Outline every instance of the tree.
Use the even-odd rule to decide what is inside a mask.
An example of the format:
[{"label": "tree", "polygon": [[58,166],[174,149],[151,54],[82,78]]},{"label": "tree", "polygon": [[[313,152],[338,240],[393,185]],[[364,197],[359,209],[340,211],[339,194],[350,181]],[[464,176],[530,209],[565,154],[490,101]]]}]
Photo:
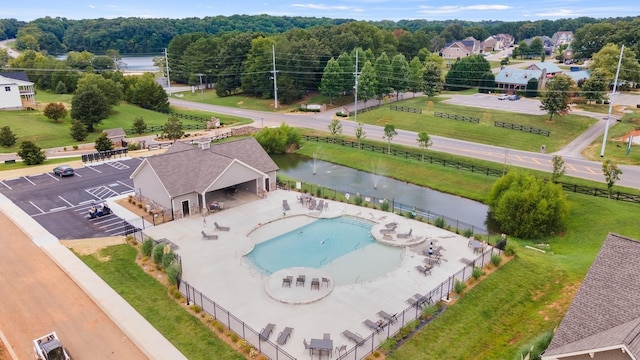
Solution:
[{"label": "tree", "polygon": [[299,146],[301,138],[300,134],[298,130],[283,123],[279,128],[262,128],[259,132],[255,133],[254,137],[268,154],[283,154],[295,151]]},{"label": "tree", "polygon": [[[608,43],[592,56],[592,62],[589,68],[593,71],[597,69],[601,70],[608,81],[613,81],[617,70],[620,54],[620,47],[612,43]],[[625,47],[620,68],[619,79],[624,79],[629,81],[640,82],[640,63],[638,63],[637,54],[632,51],[629,47]]]},{"label": "tree", "polygon": [[68,93],[67,87],[65,83],[62,81],[58,81],[56,86],[54,90],[56,94],[64,94]]},{"label": "tree", "polygon": [[478,87],[480,85],[481,75],[492,71],[489,63],[482,55],[472,55],[461,59],[452,64],[449,71],[445,77],[445,81],[447,89],[455,91]]},{"label": "tree", "polygon": [[95,149],[100,152],[105,151],[112,150],[113,148],[113,142],[108,138],[106,132],[102,132],[96,139],[95,144]]},{"label": "tree", "polygon": [[58,122],[58,120],[66,117],[68,112],[67,111],[66,107],[61,103],[50,103],[45,107],[44,112],[45,117],[46,117],[54,122]]},{"label": "tree", "polygon": [[422,74],[422,87],[424,94],[429,97],[433,97],[441,90],[442,86],[442,72],[440,67],[437,63],[433,62],[426,62],[423,69]]},{"label": "tree", "polygon": [[174,141],[181,138],[184,134],[182,121],[181,123],[176,116],[171,116],[168,120],[163,127],[163,137],[167,138]]},{"label": "tree", "polygon": [[396,54],[392,59],[391,65],[392,71],[392,76],[390,84],[390,87],[394,89],[396,93],[396,100],[399,100],[399,94],[407,90],[408,86],[409,74],[409,65],[404,55],[402,54]]},{"label": "tree", "polygon": [[611,196],[613,185],[619,180],[619,176],[624,172],[618,168],[617,164],[609,159],[603,162],[602,167],[603,174],[605,177],[605,181],[606,181],[609,194],[609,198]]},{"label": "tree", "polygon": [[29,141],[25,141],[20,144],[20,149],[17,153],[23,160],[26,165],[34,165],[41,164],[46,158],[44,151],[42,151],[40,147],[36,146],[33,142]]},{"label": "tree", "polygon": [[537,78],[532,77],[527,83],[527,85],[526,90],[524,95],[527,97],[537,97],[538,95],[538,90],[539,82]]},{"label": "tree", "polygon": [[78,80],[76,92],[81,92],[88,87],[95,87],[105,96],[110,106],[116,106],[123,98],[122,85],[111,79],[107,79],[101,75],[95,74],[86,74]]},{"label": "tree", "polygon": [[363,127],[363,123],[361,123],[359,122],[355,129],[355,136],[357,140],[359,150],[360,148],[361,150],[361,142],[365,137],[366,139],[366,132]]},{"label": "tree", "polygon": [[8,64],[9,60],[9,55],[7,49],[3,48],[0,48],[0,68],[3,68]]},{"label": "tree", "polygon": [[603,101],[606,97],[607,86],[608,86],[610,80],[607,79],[607,76],[604,70],[600,68],[598,68],[591,71],[590,77],[583,82],[580,87],[582,94],[587,101]]},{"label": "tree", "polygon": [[418,138],[416,139],[422,151],[422,156],[421,156],[423,163],[424,161],[424,154],[426,149],[432,145],[432,141],[430,137],[426,131],[423,131],[418,133]]},{"label": "tree", "polygon": [[134,119],[132,126],[133,132],[139,135],[141,135],[146,131],[147,127],[147,125],[142,117],[139,116]]},{"label": "tree", "polygon": [[342,134],[342,130],[343,130],[341,122],[337,119],[333,119],[329,125],[328,126],[329,131],[331,134],[333,138],[335,138],[340,135]]},{"label": "tree", "polygon": [[393,138],[395,136],[398,134],[393,125],[389,124],[386,124],[384,128],[384,132],[383,139],[387,140],[388,144],[388,154],[390,154],[390,145]]},{"label": "tree", "polygon": [[373,66],[370,61],[367,61],[362,68],[359,78],[358,85],[358,97],[364,101],[365,110],[367,101],[375,97],[377,88],[377,79],[374,67]]},{"label": "tree", "polygon": [[422,90],[423,86],[422,86],[424,66],[418,57],[416,55],[411,61],[409,65],[409,84],[408,89],[413,92],[415,97],[415,93]]},{"label": "tree", "polygon": [[528,239],[538,238],[560,232],[565,229],[568,212],[567,200],[560,185],[536,179],[534,175],[524,171],[515,170],[508,173],[496,181],[489,194],[487,200],[490,215],[499,225],[502,232],[511,234],[517,237]]},{"label": "tree", "polygon": [[565,174],[566,170],[564,161],[561,156],[557,155],[554,155],[552,159],[553,168],[551,181],[556,182]]},{"label": "tree", "polygon": [[375,73],[377,78],[376,91],[375,90],[377,99],[380,101],[392,91],[391,84],[392,77],[393,73],[390,61],[386,53],[382,51],[382,54],[375,60],[374,67]]},{"label": "tree", "polygon": [[566,75],[562,74],[554,75],[554,78],[548,81],[546,88],[542,93],[540,109],[546,111],[550,116],[549,121],[553,121],[553,116],[558,115],[560,116],[566,114],[570,109],[569,105],[572,94],[571,91],[573,88],[573,80]]},{"label": "tree", "polygon": [[0,145],[4,147],[9,147],[14,146],[17,140],[17,137],[11,130],[9,126],[5,126],[0,129]]},{"label": "tree", "polygon": [[73,120],[70,129],[70,134],[73,139],[77,141],[82,141],[86,139],[88,135],[88,133],[86,129],[86,126],[81,122],[77,120]]},{"label": "tree", "polygon": [[146,73],[140,77],[138,77],[132,87],[131,93],[128,100],[130,102],[141,107],[158,111],[165,112],[169,110],[168,96],[166,92],[155,80],[151,73]]},{"label": "tree", "polygon": [[341,80],[341,84],[340,88],[342,93],[347,94],[352,93],[354,89],[354,78],[355,64],[352,57],[348,53],[344,52],[338,56],[337,60],[336,60],[340,68]]},{"label": "tree", "polygon": [[532,57],[540,56],[545,53],[544,52],[544,47],[542,39],[539,37],[535,37],[531,42],[529,45],[528,52],[526,55],[528,55]]},{"label": "tree", "polygon": [[343,83],[343,74],[342,76],[339,63],[332,57],[327,63],[324,69],[321,82],[320,90],[321,94],[330,97],[330,102],[342,92]]},{"label": "tree", "polygon": [[84,124],[89,132],[94,131],[94,125],[98,124],[109,115],[111,108],[105,95],[95,87],[89,86],[78,92],[77,92],[72,99],[72,104],[71,115],[72,119],[78,120]]}]

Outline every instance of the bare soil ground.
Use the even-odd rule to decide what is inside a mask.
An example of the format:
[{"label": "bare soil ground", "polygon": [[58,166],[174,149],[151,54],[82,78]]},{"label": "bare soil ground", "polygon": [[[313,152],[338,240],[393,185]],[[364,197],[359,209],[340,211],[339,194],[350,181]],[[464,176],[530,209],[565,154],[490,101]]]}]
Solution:
[{"label": "bare soil ground", "polygon": [[[74,358],[81,359],[147,359],[144,355],[76,283],[61,269],[14,224],[2,213],[0,213],[0,226],[3,230],[2,243],[3,247],[0,253],[0,281],[3,285],[3,299],[0,308],[0,326],[12,349],[19,359],[33,359],[32,340],[55,330]],[[6,352],[1,352],[2,356],[7,356]]]}]

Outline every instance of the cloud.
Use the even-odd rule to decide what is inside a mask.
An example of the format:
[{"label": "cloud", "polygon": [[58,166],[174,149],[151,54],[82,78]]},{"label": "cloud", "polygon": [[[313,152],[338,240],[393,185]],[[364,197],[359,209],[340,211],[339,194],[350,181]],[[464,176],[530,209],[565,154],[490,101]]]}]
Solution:
[{"label": "cloud", "polygon": [[343,5],[334,5],[318,4],[314,4],[309,3],[305,4],[292,4],[293,7],[309,9],[316,10],[322,10],[331,11],[335,10],[346,11],[362,11],[362,9],[347,6]]},{"label": "cloud", "polygon": [[94,9],[97,7],[94,5],[89,5],[88,4],[89,8]]},{"label": "cloud", "polygon": [[421,10],[419,12],[423,14],[430,15],[448,14],[457,13],[468,11],[495,11],[508,10],[512,7],[505,5],[498,5],[478,4],[480,5],[458,6],[442,6],[438,7],[428,6],[420,6]]},{"label": "cloud", "polygon": [[548,11],[539,13],[535,13],[535,16],[542,17],[573,17],[580,16],[580,12],[577,12],[573,10],[567,9],[553,9],[552,11]]}]

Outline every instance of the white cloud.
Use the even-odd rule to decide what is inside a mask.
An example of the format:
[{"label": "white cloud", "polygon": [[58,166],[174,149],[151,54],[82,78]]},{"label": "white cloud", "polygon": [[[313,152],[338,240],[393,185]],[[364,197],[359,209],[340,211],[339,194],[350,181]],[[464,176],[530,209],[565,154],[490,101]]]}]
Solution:
[{"label": "white cloud", "polygon": [[569,9],[553,9],[555,10],[538,13],[535,14],[535,16],[544,17],[573,17],[580,16],[580,13]]},{"label": "white cloud", "polygon": [[438,7],[428,6],[420,6],[421,10],[419,12],[423,14],[447,14],[458,13],[468,11],[495,11],[508,10],[512,7],[505,5],[498,5],[478,4],[480,5],[460,6],[442,6]]},{"label": "white cloud", "polygon": [[347,6],[343,5],[336,5],[316,4],[308,3],[306,4],[292,4],[293,7],[309,9],[316,10],[324,10],[331,11],[335,10],[346,11],[362,11],[362,9]]},{"label": "white cloud", "polygon": [[94,9],[96,8],[95,5],[89,5],[88,4],[89,8]]}]

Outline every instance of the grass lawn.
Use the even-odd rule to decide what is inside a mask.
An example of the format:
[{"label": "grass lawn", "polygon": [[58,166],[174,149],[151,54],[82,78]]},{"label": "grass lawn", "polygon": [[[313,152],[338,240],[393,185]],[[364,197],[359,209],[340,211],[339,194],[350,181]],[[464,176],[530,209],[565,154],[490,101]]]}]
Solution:
[{"label": "grass lawn", "polygon": [[[576,115],[567,115],[557,119],[551,123],[547,121],[548,115],[529,115],[489,109],[482,109],[446,104],[442,102],[448,98],[444,95],[430,99],[419,97],[403,100],[395,104],[401,106],[422,109],[422,114],[394,111],[387,106],[371,111],[359,114],[358,120],[364,123],[381,126],[392,124],[395,128],[419,132],[426,131],[431,135],[435,135],[486,144],[528,151],[538,151],[543,142],[546,146],[548,152],[557,151],[581,134],[597,120],[592,118]],[[498,121],[522,125],[550,131],[549,137],[531,133],[495,127],[493,121]],[[478,118],[479,124],[436,117],[433,112],[440,112]]]},{"label": "grass lawn", "polygon": [[[605,157],[612,160],[619,164],[632,165],[640,165],[640,146],[637,144],[633,144],[628,156],[626,153],[627,147],[627,142],[623,140],[631,133],[640,128],[640,109],[634,109],[629,113],[626,114],[621,118],[622,122],[611,121],[608,135],[608,139],[605,148]],[[582,154],[587,158],[594,161],[603,161],[600,157],[603,136],[599,136],[590,146],[583,150]],[[634,138],[637,139],[639,135],[635,135]]]},{"label": "grass lawn", "polygon": [[[94,142],[102,130],[110,128],[117,128],[130,129],[135,118],[142,117],[149,126],[161,126],[165,124],[169,116],[161,113],[145,109],[126,103],[122,103],[113,108],[109,117],[97,125],[94,132],[90,134],[84,141],[79,142],[72,139],[69,133],[71,122],[70,116],[55,123],[44,116],[42,111],[3,111],[0,117],[0,127],[9,126],[14,134],[18,136],[17,144],[8,148],[0,148],[0,152],[18,152],[21,141],[32,141],[38,146],[44,149],[49,148],[66,146],[70,148],[74,145]],[[250,123],[250,119],[221,114],[177,108],[171,108],[176,112],[206,118],[217,116],[224,125],[232,125]],[[60,102],[70,105],[72,95],[64,94],[62,95],[39,91],[37,97],[39,104],[39,109],[43,110],[46,103]],[[194,123],[202,124],[193,120],[181,119],[184,124]],[[147,132],[151,134],[155,132]]]},{"label": "grass lawn", "polygon": [[78,256],[82,261],[90,267],[131,305],[189,359],[246,359],[220,339],[207,327],[183,308],[175,301],[169,297],[167,288],[142,270],[135,262],[137,250],[127,244],[108,247],[100,252],[100,259],[110,258],[108,261],[100,261],[94,255]]}]

